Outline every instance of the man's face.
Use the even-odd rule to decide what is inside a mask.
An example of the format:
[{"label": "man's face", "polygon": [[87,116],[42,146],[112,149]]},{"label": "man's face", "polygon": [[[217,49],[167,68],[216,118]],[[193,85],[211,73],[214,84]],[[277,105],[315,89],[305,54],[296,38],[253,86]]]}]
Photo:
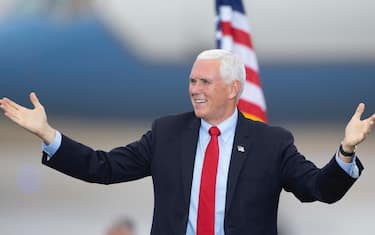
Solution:
[{"label": "man's face", "polygon": [[194,64],[191,71],[190,78],[189,91],[191,100],[194,110],[196,116],[203,119],[213,125],[217,125],[229,117],[233,112],[236,106],[236,91],[232,82],[228,84],[220,77],[220,60],[216,59],[198,59]]}]

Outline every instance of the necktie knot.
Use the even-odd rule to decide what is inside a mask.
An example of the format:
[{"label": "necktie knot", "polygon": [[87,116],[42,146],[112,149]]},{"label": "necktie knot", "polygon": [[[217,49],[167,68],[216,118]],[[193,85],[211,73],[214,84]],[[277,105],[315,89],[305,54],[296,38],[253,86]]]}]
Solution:
[{"label": "necktie knot", "polygon": [[220,131],[218,127],[214,126],[212,126],[209,130],[209,134],[212,136],[219,136],[220,135]]}]

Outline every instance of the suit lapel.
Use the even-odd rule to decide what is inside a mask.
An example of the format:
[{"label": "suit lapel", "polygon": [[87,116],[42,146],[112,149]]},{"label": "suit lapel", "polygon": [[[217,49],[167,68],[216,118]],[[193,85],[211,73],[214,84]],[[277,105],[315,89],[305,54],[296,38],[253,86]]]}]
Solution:
[{"label": "suit lapel", "polygon": [[180,139],[181,140],[180,144],[181,148],[181,165],[182,181],[184,198],[187,205],[189,204],[191,188],[193,175],[193,171],[196,153],[198,139],[200,123],[200,119],[194,117],[185,130],[180,134],[182,135]]},{"label": "suit lapel", "polygon": [[235,135],[233,143],[232,152],[229,169],[228,175],[227,186],[226,201],[226,205],[225,214],[227,214],[231,204],[234,194],[236,190],[236,187],[240,173],[245,161],[249,156],[254,135],[254,129],[250,129],[249,121],[239,112],[237,125],[236,128]]}]

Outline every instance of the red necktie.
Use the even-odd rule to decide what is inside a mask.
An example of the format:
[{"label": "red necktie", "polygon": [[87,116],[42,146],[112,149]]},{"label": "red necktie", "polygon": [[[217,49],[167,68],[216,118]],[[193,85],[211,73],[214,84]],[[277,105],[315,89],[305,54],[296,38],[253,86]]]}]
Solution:
[{"label": "red necktie", "polygon": [[210,142],[208,143],[205,154],[201,176],[199,198],[198,206],[197,223],[197,235],[214,235],[215,227],[215,199],[216,181],[219,153],[218,136],[220,135],[220,131],[215,125],[209,129],[209,133],[211,136]]}]

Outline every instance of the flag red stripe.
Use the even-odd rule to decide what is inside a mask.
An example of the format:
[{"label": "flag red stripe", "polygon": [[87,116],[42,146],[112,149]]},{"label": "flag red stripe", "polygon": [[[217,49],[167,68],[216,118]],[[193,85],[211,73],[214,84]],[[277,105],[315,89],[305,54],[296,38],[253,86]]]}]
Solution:
[{"label": "flag red stripe", "polygon": [[266,114],[266,112],[264,111],[258,106],[252,103],[242,99],[241,98],[238,102],[238,107],[240,111],[246,113],[259,117],[262,121],[267,122],[268,122]]},{"label": "flag red stripe", "polygon": [[251,48],[253,48],[253,46],[250,37],[251,39],[251,37],[248,33],[236,28],[232,27],[232,26],[231,22],[226,22],[222,21],[221,24],[221,30],[223,35],[227,35],[232,36],[234,42],[235,41],[237,43],[242,44]]},{"label": "flag red stripe", "polygon": [[246,75],[246,80],[260,87],[261,87],[261,82],[259,76],[259,74],[253,70],[246,66],[245,65]]}]

